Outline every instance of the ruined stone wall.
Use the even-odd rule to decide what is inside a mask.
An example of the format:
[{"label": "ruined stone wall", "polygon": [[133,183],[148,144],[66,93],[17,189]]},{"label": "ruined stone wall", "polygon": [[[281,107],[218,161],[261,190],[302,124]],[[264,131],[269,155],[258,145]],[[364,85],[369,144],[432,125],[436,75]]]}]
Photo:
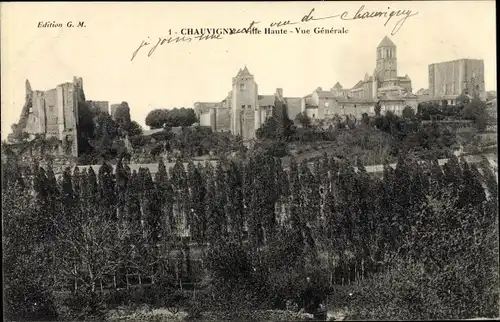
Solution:
[{"label": "ruined stone wall", "polygon": [[113,120],[115,120],[115,117],[116,111],[120,105],[121,104],[111,104],[110,107],[110,114]]},{"label": "ruined stone wall", "polygon": [[[56,137],[61,142],[66,154],[69,150],[71,154],[76,155],[78,151],[77,144],[78,102],[85,99],[83,91],[83,82],[81,78],[74,77],[73,81],[59,85],[56,88],[45,91],[32,91],[28,80],[26,83],[26,101],[21,114],[16,131],[25,132],[32,134],[45,134],[46,137]],[[66,144],[71,147],[64,148]]]}]

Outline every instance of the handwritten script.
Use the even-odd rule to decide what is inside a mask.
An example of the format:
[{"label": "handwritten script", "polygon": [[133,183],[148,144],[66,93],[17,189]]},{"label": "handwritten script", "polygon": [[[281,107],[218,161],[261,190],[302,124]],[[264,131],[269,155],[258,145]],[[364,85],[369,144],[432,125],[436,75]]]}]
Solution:
[{"label": "handwritten script", "polygon": [[[318,17],[314,17],[315,8],[312,9],[298,21],[287,20],[271,22],[268,26],[274,28],[307,23],[313,21],[332,19],[339,18],[348,21],[353,20],[376,19],[385,19],[384,26],[387,26],[390,22],[394,22],[393,28],[390,35],[395,35],[402,27],[409,18],[418,14],[418,12],[414,12],[405,9],[401,10],[383,11],[365,11],[365,7],[363,4],[355,14],[350,14],[347,10],[340,14]],[[148,58],[155,52],[158,47],[166,44],[208,40],[220,40],[227,36],[242,34],[249,34],[261,22],[257,21],[252,21],[248,27],[239,29],[233,28],[229,34],[205,34],[193,36],[173,36],[166,38],[159,37],[155,42],[148,37],[147,41],[143,40],[139,46],[132,54],[131,60],[132,62],[140,50],[144,47],[149,46],[150,48],[147,54]]]}]

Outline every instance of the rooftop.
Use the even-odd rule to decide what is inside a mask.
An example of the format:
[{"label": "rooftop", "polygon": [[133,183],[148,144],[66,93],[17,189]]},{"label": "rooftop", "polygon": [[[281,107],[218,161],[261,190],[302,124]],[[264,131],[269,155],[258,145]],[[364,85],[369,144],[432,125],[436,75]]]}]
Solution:
[{"label": "rooftop", "polygon": [[396,46],[392,41],[391,39],[386,36],[385,36],[380,43],[377,48],[384,47],[396,47]]},{"label": "rooftop", "polygon": [[338,89],[343,89],[342,85],[338,82],[333,86],[333,88]]},{"label": "rooftop", "polygon": [[237,77],[239,77],[252,76],[249,71],[246,65],[245,64],[244,70],[240,69],[237,75]]}]

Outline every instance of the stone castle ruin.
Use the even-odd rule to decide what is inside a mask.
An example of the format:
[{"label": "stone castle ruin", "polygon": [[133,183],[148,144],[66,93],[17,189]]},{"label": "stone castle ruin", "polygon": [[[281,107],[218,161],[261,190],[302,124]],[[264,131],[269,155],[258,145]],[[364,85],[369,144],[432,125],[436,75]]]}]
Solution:
[{"label": "stone castle ruin", "polygon": [[78,134],[77,130],[78,124],[78,110],[79,102],[84,102],[85,98],[83,87],[83,80],[79,77],[74,77],[73,82],[69,82],[61,84],[52,89],[44,91],[32,90],[30,83],[26,79],[26,91],[25,102],[18,123],[13,125],[13,132],[9,139],[16,137],[23,133],[27,133],[32,138],[36,136],[56,142],[55,147],[55,152],[76,157],[78,154]]}]

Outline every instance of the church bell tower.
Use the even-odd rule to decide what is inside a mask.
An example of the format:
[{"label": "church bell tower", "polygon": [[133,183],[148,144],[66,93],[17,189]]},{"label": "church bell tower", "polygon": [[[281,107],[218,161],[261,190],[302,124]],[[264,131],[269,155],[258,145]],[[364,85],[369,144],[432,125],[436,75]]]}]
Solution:
[{"label": "church bell tower", "polygon": [[378,75],[380,80],[384,81],[388,80],[397,79],[397,59],[396,46],[386,35],[378,46],[377,51],[376,57],[377,57],[376,63],[376,67]]}]

